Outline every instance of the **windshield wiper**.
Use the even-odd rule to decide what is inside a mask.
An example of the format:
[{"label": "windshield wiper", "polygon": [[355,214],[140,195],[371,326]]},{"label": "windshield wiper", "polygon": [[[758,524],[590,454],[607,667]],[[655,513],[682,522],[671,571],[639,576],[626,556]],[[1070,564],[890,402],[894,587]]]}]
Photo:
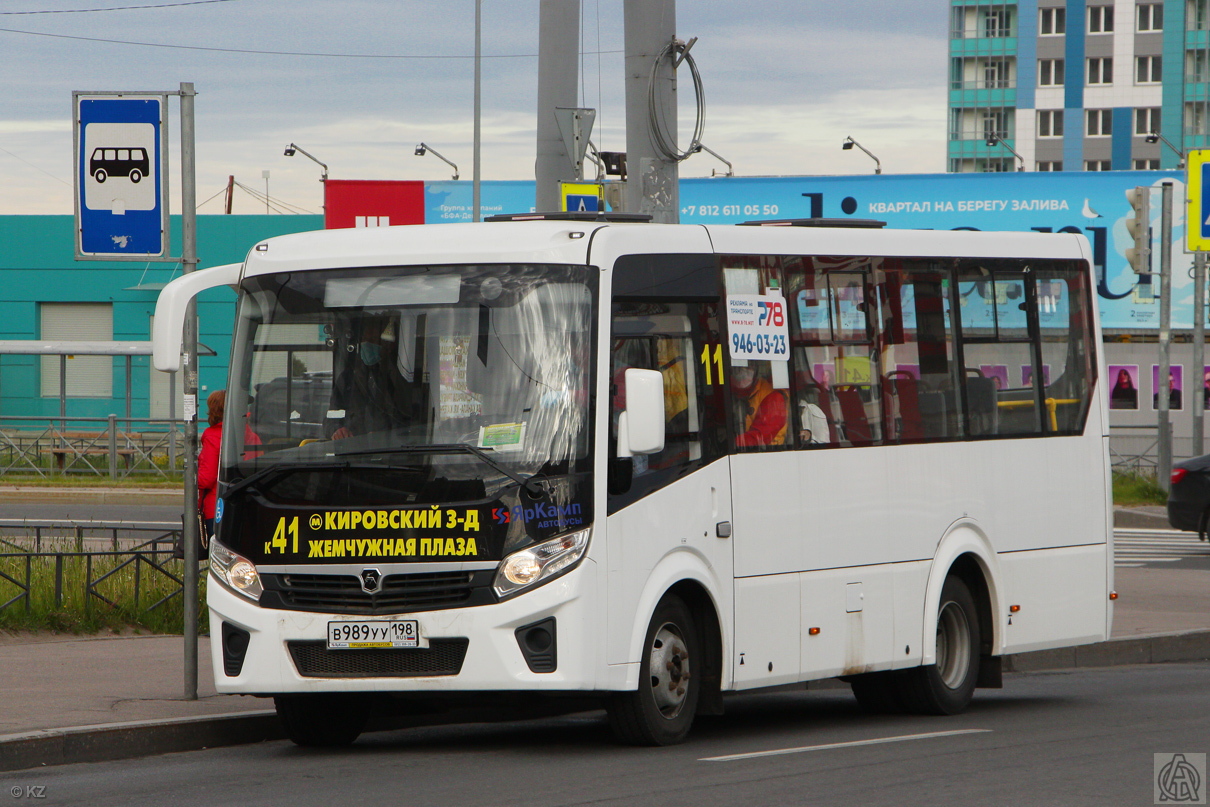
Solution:
[{"label": "windshield wiper", "polygon": [[256,471],[234,483],[229,484],[221,494],[225,498],[245,489],[258,482],[277,474],[288,473],[303,470],[309,471],[314,470],[343,470],[349,467],[349,463],[325,463],[304,465],[288,464],[277,464],[262,468]]},{"label": "windshield wiper", "polygon": [[544,491],[532,478],[525,478],[511,471],[493,459],[485,452],[477,447],[464,444],[431,444],[420,446],[399,446],[336,452],[336,456],[351,456],[381,454],[467,453],[477,457],[485,464],[519,484],[534,498],[543,495]]}]

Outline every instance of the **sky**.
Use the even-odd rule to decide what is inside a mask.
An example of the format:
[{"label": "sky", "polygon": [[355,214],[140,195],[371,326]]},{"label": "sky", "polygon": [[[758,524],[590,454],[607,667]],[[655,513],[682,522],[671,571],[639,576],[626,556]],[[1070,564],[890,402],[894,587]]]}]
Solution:
[{"label": "sky", "polygon": [[[274,212],[321,212],[320,167],[302,156],[284,157],[284,146],[292,141],[328,165],[332,179],[449,179],[452,173],[434,156],[415,157],[415,145],[424,141],[458,164],[463,179],[470,179],[472,164],[474,0],[2,0],[0,15],[0,214],[72,214],[72,91],[175,91],[185,81],[196,88],[197,199],[200,213],[220,213],[227,176],[263,194],[267,179]],[[928,173],[945,171],[948,0],[682,0],[677,7],[677,36],[699,38],[692,51],[705,88],[704,144],[733,163],[737,175],[853,174],[871,172],[875,163],[857,150],[841,151],[841,142],[850,135],[879,157],[885,173]],[[532,180],[535,150],[538,0],[482,0],[482,179]],[[623,0],[582,0],[580,105],[598,110],[592,139],[601,151],[624,151]],[[179,103],[170,100],[172,212],[179,213]],[[681,177],[708,176],[726,166],[703,151],[681,163]],[[695,112],[688,72],[682,65],[680,101],[682,136],[689,134]],[[234,213],[266,213],[265,201],[237,189]]]}]

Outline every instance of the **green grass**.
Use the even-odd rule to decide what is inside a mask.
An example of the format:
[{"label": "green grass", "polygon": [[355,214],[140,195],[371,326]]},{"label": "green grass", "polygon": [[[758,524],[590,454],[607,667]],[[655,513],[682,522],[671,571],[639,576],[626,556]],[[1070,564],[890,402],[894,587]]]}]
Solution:
[{"label": "green grass", "polygon": [[183,477],[179,473],[168,479],[158,475],[137,476],[115,479],[104,476],[76,474],[65,475],[57,474],[42,476],[35,474],[20,474],[9,472],[0,477],[0,490],[5,486],[56,488],[143,488],[182,489]]},{"label": "green grass", "polygon": [[1154,475],[1133,473],[1115,472],[1113,474],[1113,500],[1115,505],[1124,506],[1153,505],[1164,506],[1167,502],[1167,494],[1159,485]]},{"label": "green grass", "polygon": [[[175,582],[145,563],[129,562],[132,555],[93,557],[91,575],[96,592],[111,603],[86,592],[87,562],[84,557],[63,557],[61,598],[55,601],[56,557],[31,556],[28,561],[29,601],[22,596],[27,579],[27,559],[23,557],[0,557],[0,605],[20,596],[0,612],[0,629],[15,631],[53,631],[79,634],[133,628],[155,633],[180,634],[183,629],[183,598],[179,592],[155,608],[148,608],[178,588]],[[200,586],[198,626],[200,632],[207,632],[204,568]],[[178,578],[183,578],[183,562],[159,555],[156,562]],[[49,550],[67,552],[74,551],[74,542]],[[13,552],[12,547],[0,546],[0,551]],[[103,580],[99,579],[120,566],[118,570]]]}]

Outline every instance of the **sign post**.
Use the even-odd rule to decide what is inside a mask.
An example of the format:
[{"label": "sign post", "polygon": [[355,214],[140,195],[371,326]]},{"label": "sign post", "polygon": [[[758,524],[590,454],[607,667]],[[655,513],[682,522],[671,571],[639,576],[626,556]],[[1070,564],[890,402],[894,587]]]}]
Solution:
[{"label": "sign post", "polygon": [[[179,92],[73,92],[73,120],[75,155],[76,260],[180,262],[184,274],[197,268],[194,139],[194,84],[181,82]],[[196,701],[198,674],[198,570],[197,465],[197,334],[196,303],[191,301],[184,332],[184,408],[186,441],[182,538],[184,561],[183,580],[184,698]],[[180,96],[182,199],[182,255],[174,258],[170,255],[167,154],[167,108],[169,95]]]},{"label": "sign post", "polygon": [[1210,250],[1210,183],[1210,149],[1190,150],[1186,156],[1186,249],[1194,253],[1193,326],[1193,354],[1195,373],[1198,377],[1192,408],[1193,423],[1191,456],[1197,456],[1204,452],[1204,419],[1205,411],[1204,362],[1206,271],[1206,250]]}]

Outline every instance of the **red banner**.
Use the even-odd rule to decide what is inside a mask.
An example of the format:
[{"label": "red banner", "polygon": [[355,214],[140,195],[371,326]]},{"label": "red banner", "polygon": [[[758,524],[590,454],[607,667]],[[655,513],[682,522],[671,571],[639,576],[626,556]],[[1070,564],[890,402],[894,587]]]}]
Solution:
[{"label": "red banner", "polygon": [[424,181],[354,180],[342,180],[328,179],[325,183],[325,229],[386,226],[425,223]]}]

